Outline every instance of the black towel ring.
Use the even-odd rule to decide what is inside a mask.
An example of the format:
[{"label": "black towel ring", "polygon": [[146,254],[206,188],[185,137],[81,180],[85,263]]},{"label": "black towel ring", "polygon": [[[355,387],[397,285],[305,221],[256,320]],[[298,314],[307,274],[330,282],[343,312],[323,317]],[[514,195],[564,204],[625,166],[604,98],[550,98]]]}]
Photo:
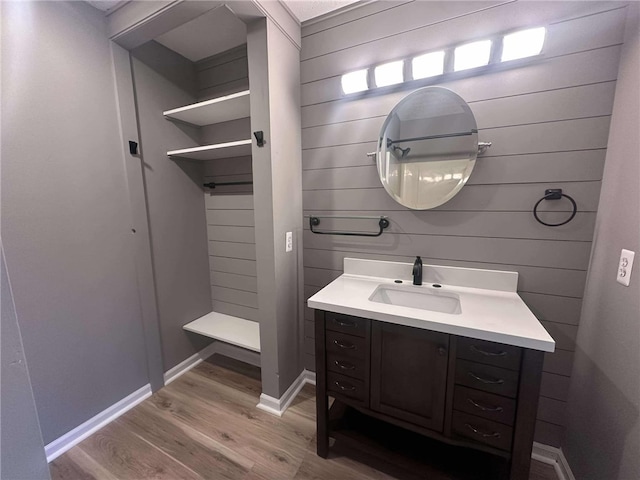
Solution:
[{"label": "black towel ring", "polygon": [[[545,192],[545,196],[539,200],[538,200],[533,209],[533,214],[536,220],[540,223],[546,226],[552,227],[556,227],[564,225],[570,222],[575,216],[577,212],[577,206],[575,200],[570,196],[566,194],[562,193],[562,189],[546,189]],[[537,211],[539,204],[544,200],[558,200],[563,197],[567,198],[571,202],[573,209],[572,213],[568,219],[560,223],[553,224],[545,222],[539,218]]]}]

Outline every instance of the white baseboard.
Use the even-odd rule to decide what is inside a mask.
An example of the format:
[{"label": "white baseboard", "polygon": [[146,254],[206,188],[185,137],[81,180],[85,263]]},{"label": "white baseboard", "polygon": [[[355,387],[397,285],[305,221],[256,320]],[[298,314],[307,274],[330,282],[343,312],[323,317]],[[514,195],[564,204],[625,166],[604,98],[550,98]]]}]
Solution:
[{"label": "white baseboard", "polygon": [[316,377],[315,372],[311,372],[305,369],[301,373],[279,399],[270,396],[262,393],[257,408],[277,416],[282,416],[287,409],[304,386],[307,383],[315,385],[316,381]]},{"label": "white baseboard", "polygon": [[304,371],[306,374],[305,379],[306,383],[316,386],[316,372],[310,371],[305,369]]},{"label": "white baseboard", "polygon": [[45,452],[48,462],[51,462],[86,438],[146,399],[151,396],[152,393],[150,384],[147,384],[93,417],[77,427],[45,446]]},{"label": "white baseboard", "polygon": [[196,366],[209,357],[214,354],[220,354],[252,365],[260,367],[260,354],[243,348],[234,346],[220,341],[214,341],[214,342],[169,370],[164,375],[164,380],[165,386],[172,382]]},{"label": "white baseboard", "polygon": [[[51,462],[80,442],[152,395],[150,383],[129,395],[77,427],[45,446],[47,461]],[[214,342],[203,349],[169,370],[164,375],[164,381],[167,385],[196,366],[211,355],[219,353],[244,362],[259,366],[259,354],[218,342]]]},{"label": "white baseboard", "polygon": [[217,342],[214,342],[195,354],[180,363],[167,371],[164,375],[164,380],[165,386],[193,368],[210,356],[214,354],[217,347]]},{"label": "white baseboard", "polygon": [[558,476],[559,480],[576,480],[573,474],[566,458],[563,453],[562,449],[534,442],[533,446],[532,457],[533,459],[553,466],[557,476]]},{"label": "white baseboard", "polygon": [[563,450],[559,448],[559,454],[558,463],[559,471],[558,475],[561,480],[577,480],[573,474],[567,459],[564,454]]}]

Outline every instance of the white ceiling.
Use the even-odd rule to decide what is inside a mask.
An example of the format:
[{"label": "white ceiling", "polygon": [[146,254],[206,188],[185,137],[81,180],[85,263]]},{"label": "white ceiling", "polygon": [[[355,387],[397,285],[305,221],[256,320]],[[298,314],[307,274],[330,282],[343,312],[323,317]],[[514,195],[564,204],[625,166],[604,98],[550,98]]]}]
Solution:
[{"label": "white ceiling", "polygon": [[95,7],[103,11],[108,12],[121,3],[125,3],[121,0],[85,0],[90,4]]},{"label": "white ceiling", "polygon": [[170,49],[195,62],[207,57],[217,54],[246,43],[246,25],[225,7],[220,7],[196,18],[154,39]]},{"label": "white ceiling", "polygon": [[355,3],[360,0],[281,0],[298,19],[301,23],[311,19],[325,14],[343,7],[347,5]]}]

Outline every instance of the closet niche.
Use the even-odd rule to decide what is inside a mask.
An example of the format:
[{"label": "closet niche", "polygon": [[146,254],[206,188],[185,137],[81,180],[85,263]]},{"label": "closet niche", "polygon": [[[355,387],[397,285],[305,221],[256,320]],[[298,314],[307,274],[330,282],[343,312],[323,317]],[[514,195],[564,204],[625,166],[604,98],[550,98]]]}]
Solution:
[{"label": "closet niche", "polygon": [[[212,312],[182,326],[185,330],[254,352],[260,352],[257,282],[251,155],[250,122],[250,104],[246,44],[234,49],[196,62],[196,78],[199,102],[163,112],[166,119],[200,127],[199,140],[200,145],[168,151],[167,156],[176,163],[183,160],[201,162],[205,202]],[[207,99],[213,92],[218,95],[228,82],[230,77],[235,86],[231,89],[248,88],[238,92]],[[259,360],[253,355],[245,355],[245,359],[259,366]]]},{"label": "closet niche", "polygon": [[[192,2],[202,13],[180,24],[178,13],[169,31],[162,21],[152,39],[142,25],[144,42],[128,49],[140,147],[131,160],[139,160],[142,171],[141,185],[129,174],[130,189],[144,189],[149,234],[147,240],[152,266],[164,382],[170,381],[184,362],[198,352],[220,353],[262,368],[263,396],[279,399],[301,371],[298,352],[297,277],[297,252],[284,254],[284,231],[293,231],[295,237],[301,230],[301,200],[294,193],[287,210],[273,207],[281,204],[281,193],[273,185],[287,178],[289,192],[301,191],[299,113],[278,107],[277,118],[283,126],[272,125],[269,105],[274,103],[283,86],[270,82],[269,70],[293,67],[298,58],[296,48],[271,19],[243,5],[239,17],[219,2]],[[273,65],[266,53],[267,44],[279,35],[293,61]],[[279,159],[270,145],[288,147],[286,158]],[[299,85],[299,74],[295,71],[282,83]],[[123,106],[122,81],[118,93],[122,116],[128,114]],[[299,111],[299,93],[295,87],[290,94]],[[144,220],[133,205],[134,224]],[[121,44],[130,48],[131,36],[127,34]],[[264,142],[259,142],[253,132],[262,132]],[[145,248],[143,239],[137,238],[138,250]],[[284,131],[289,125],[295,125],[294,134]],[[127,72],[119,71],[116,57],[116,77]],[[123,136],[129,133],[123,118]],[[250,88],[258,84],[257,95]]]}]

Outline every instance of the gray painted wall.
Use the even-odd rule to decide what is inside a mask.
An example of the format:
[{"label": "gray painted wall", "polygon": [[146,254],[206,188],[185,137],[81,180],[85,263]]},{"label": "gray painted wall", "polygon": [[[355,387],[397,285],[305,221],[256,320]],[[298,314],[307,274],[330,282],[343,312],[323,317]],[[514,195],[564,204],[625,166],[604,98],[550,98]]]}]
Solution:
[{"label": "gray painted wall", "polygon": [[[592,254],[576,345],[576,351],[567,410],[567,431],[562,445],[576,478],[584,480],[613,479],[638,479],[640,474],[640,311],[639,285],[640,279],[640,169],[638,132],[640,128],[640,46],[639,7],[637,3],[630,8],[622,51],[607,154]],[[636,255],[630,286],[625,287],[615,282],[621,248],[633,250]]]},{"label": "gray painted wall", "polygon": [[149,379],[153,392],[164,386],[164,373],[156,293],[148,218],[148,210],[144,184],[144,163],[138,152],[131,153],[128,142],[140,143],[130,52],[111,41],[111,49],[117,101],[120,116],[121,140],[124,167],[128,189],[135,258],[137,279],[146,352]]},{"label": "gray painted wall", "polygon": [[[303,27],[301,73],[302,81],[303,213],[354,215],[389,215],[392,227],[381,237],[370,239],[312,235],[305,224],[304,241],[305,299],[341,274],[344,256],[413,262],[414,255],[421,255],[426,263],[519,271],[519,293],[557,342],[557,353],[546,355],[535,440],[559,447],[565,423],[565,410],[606,149],[625,11],[618,2],[419,2],[375,2]],[[379,130],[388,112],[409,90],[344,100],[340,88],[340,75],[350,71],[519,28],[542,25],[549,27],[543,57],[516,68],[452,79],[439,84],[455,91],[469,103],[477,119],[480,139],[494,144],[478,161],[467,186],[453,199],[435,210],[418,212],[401,207],[386,194],[378,179],[375,164],[365,153],[375,150]],[[535,223],[530,210],[547,188],[561,188],[576,199],[579,213],[569,225],[553,229]],[[305,307],[305,367],[314,368],[312,310]],[[551,222],[567,216],[568,202],[545,204]],[[324,221],[324,228],[355,228],[355,224]]]},{"label": "gray painted wall", "polygon": [[[205,191],[209,261],[213,311],[259,322],[258,305],[253,192],[252,185],[246,186],[221,186]],[[251,156],[217,160],[205,162],[204,168],[205,182],[219,182],[252,181]],[[251,134],[247,130],[246,139]]]},{"label": "gray painted wall", "polygon": [[299,360],[298,283],[300,268],[296,251],[284,253],[285,232],[292,231],[294,236],[294,250],[300,248],[299,238],[302,227],[300,139],[300,113],[299,50],[269,18],[248,24],[248,43],[249,77],[252,91],[251,100],[251,131],[264,130],[266,144],[261,149],[254,144],[252,151],[255,204],[260,206],[255,213],[256,246],[260,324],[262,379],[263,393],[276,398],[281,396],[301,371]]},{"label": "gray painted wall", "polygon": [[[276,325],[278,366],[279,396],[283,394],[301,372],[299,339],[302,327],[299,316],[300,295],[299,290],[302,273],[301,251],[302,247],[302,176],[301,143],[300,50],[274,23],[269,21],[267,25],[269,60],[269,79],[271,147],[271,179],[273,214],[273,243],[276,274],[274,279],[276,308]],[[289,230],[293,235],[293,252],[285,252],[285,234]]]},{"label": "gray painted wall", "polygon": [[130,223],[128,195],[124,171],[110,53],[103,13],[83,2],[7,2],[2,5],[2,203],[2,228],[7,267],[9,272],[44,442],[47,444],[148,383],[147,370]]},{"label": "gray painted wall", "polygon": [[0,350],[1,354],[0,389],[3,393],[0,408],[0,479],[10,480],[15,479],[49,479],[50,475],[44,451],[44,446],[34,400],[19,327],[16,315],[10,283],[4,259],[4,252],[0,243],[0,294],[1,316],[0,337],[1,343]]},{"label": "gray painted wall", "polygon": [[211,340],[199,335],[187,333],[182,329],[183,325],[211,311],[205,207],[203,196],[203,167],[201,162],[180,159],[170,160],[165,153],[169,150],[197,146],[200,141],[200,129],[166,120],[162,115],[163,111],[194,103],[197,91],[195,66],[189,60],[155,42],[150,42],[132,51],[132,60],[142,157],[144,164],[145,189],[149,215],[149,223],[164,367],[167,371],[206,346]]}]

